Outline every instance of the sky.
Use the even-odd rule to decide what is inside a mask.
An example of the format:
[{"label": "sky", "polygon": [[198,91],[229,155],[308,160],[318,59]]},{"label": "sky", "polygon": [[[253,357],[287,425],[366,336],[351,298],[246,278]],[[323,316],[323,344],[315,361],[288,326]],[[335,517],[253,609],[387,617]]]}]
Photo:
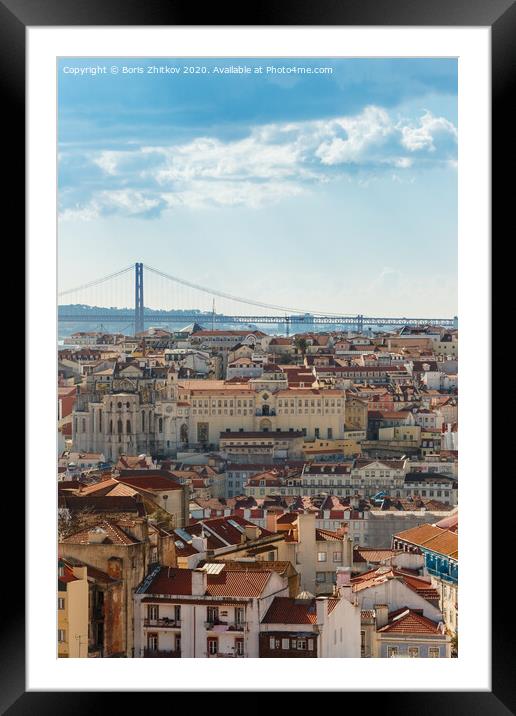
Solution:
[{"label": "sky", "polygon": [[[457,314],[457,62],[453,59],[269,59],[87,59],[64,58],[58,64],[58,254],[60,291],[85,283],[139,261],[191,282],[250,299],[311,311],[350,314],[447,318]],[[159,288],[148,288],[145,304],[160,307]],[[246,73],[227,72],[236,67],[251,69]]]}]

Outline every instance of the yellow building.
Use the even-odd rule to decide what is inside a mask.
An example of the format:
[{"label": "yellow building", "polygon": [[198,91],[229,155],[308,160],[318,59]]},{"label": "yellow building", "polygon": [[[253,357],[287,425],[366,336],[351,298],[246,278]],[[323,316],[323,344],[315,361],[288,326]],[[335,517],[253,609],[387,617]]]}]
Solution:
[{"label": "yellow building", "polygon": [[368,405],[367,400],[362,400],[358,398],[348,396],[346,399],[346,430],[367,430],[368,418]]},{"label": "yellow building", "polygon": [[63,560],[58,561],[58,658],[88,658],[88,587],[87,570],[85,566],[79,567],[71,566]]},{"label": "yellow building", "polygon": [[207,443],[218,444],[220,434],[227,431],[270,432],[304,431],[308,439],[335,439],[344,437],[345,395],[343,390],[308,388],[290,388],[273,392],[268,390],[255,391],[244,385],[234,385],[218,381],[210,381],[211,386],[202,385],[208,381],[186,381],[179,385],[179,392],[186,394],[189,405],[189,438],[191,443]]}]

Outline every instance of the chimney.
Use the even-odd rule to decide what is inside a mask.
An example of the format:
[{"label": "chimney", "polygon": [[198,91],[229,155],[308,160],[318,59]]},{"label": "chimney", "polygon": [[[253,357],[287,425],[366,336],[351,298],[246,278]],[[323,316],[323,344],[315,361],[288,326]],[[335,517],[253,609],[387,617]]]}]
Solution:
[{"label": "chimney", "polygon": [[376,628],[378,629],[384,627],[388,622],[388,605],[375,605],[375,610]]},{"label": "chimney", "polygon": [[126,531],[129,531],[131,535],[141,542],[148,542],[148,524],[146,519],[136,519],[131,527]]},{"label": "chimney", "polygon": [[266,529],[272,532],[277,532],[277,513],[270,510],[266,510]]},{"label": "chimney", "polygon": [[316,621],[317,625],[324,625],[326,620],[327,612],[327,607],[328,597],[317,597],[315,601],[316,603]]},{"label": "chimney", "polygon": [[158,538],[160,550],[160,562],[163,567],[177,567],[177,559],[174,536],[167,535]]},{"label": "chimney", "polygon": [[192,572],[192,596],[204,596],[206,592],[207,588],[207,572],[201,569],[193,569]]},{"label": "chimney", "polygon": [[351,581],[351,567],[339,567],[336,572],[336,584],[337,592],[341,597],[346,599],[350,602],[354,601],[353,600],[353,595]]},{"label": "chimney", "polygon": [[337,582],[336,580],[337,587],[345,587],[350,586],[351,582],[351,571],[350,567],[338,567],[336,571],[336,576]]},{"label": "chimney", "polygon": [[207,538],[203,536],[199,535],[194,535],[192,538],[192,547],[199,552],[206,553],[207,551]]},{"label": "chimney", "polygon": [[259,529],[257,525],[253,524],[246,524],[245,527],[245,531],[246,541],[250,541],[258,539],[259,535]]}]

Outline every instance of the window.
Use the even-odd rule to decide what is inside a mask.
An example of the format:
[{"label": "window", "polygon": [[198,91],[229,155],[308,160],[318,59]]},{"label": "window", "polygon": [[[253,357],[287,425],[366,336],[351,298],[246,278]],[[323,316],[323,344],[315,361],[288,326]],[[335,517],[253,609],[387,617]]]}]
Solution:
[{"label": "window", "polygon": [[242,639],[236,639],[235,642],[235,650],[237,655],[239,656],[243,656],[244,654],[244,640]]},{"label": "window", "polygon": [[181,607],[178,605],[177,604],[174,608],[174,617],[175,621],[179,621],[181,618]]},{"label": "window", "polygon": [[320,562],[326,562],[327,558],[327,556],[325,552],[318,552],[317,557],[317,561]]},{"label": "window", "polygon": [[307,650],[307,640],[305,639],[298,639],[297,642],[297,649],[300,650]]},{"label": "window", "polygon": [[394,657],[398,655],[398,647],[394,647],[390,646],[387,649],[387,656],[390,658]]},{"label": "window", "polygon": [[236,607],[238,608],[235,608],[235,623],[239,625],[243,624],[244,622],[244,608],[240,607]]},{"label": "window", "polygon": [[439,647],[429,647],[428,652],[428,657],[431,658],[439,658],[440,656],[440,651]]},{"label": "window", "polygon": [[214,638],[208,638],[207,643],[208,654],[213,655],[218,653],[218,639]]},{"label": "window", "polygon": [[147,639],[148,649],[150,651],[158,651],[158,635],[156,634],[149,634]]},{"label": "window", "polygon": [[154,621],[158,620],[159,616],[159,606],[157,605],[149,605],[148,608],[148,617],[149,621]]},{"label": "window", "polygon": [[219,612],[218,607],[207,607],[207,621],[211,623],[213,623],[218,622],[219,618]]},{"label": "window", "polygon": [[324,583],[326,580],[326,573],[324,572],[316,572],[316,582],[319,583]]},{"label": "window", "polygon": [[65,599],[60,597],[58,599],[58,609],[60,610],[64,610],[65,606]]},{"label": "window", "polygon": [[285,650],[289,650],[290,646],[290,642],[288,638],[283,638],[282,641],[282,649]]},{"label": "window", "polygon": [[59,629],[58,630],[58,642],[60,642],[61,643],[66,641],[66,634],[65,630]]},{"label": "window", "polygon": [[419,656],[419,647],[408,647],[408,656],[411,658],[418,658]]},{"label": "window", "polygon": [[270,649],[273,650],[275,649],[275,643],[276,641],[274,637],[270,637]]},{"label": "window", "polygon": [[341,553],[339,552],[334,552],[333,555],[333,562],[339,563],[340,561],[341,563]]}]

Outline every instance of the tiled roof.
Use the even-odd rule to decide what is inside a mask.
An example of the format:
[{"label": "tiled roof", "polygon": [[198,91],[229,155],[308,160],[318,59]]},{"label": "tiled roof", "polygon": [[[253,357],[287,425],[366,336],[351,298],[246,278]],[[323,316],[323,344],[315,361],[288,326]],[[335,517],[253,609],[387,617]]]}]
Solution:
[{"label": "tiled roof", "polygon": [[[130,545],[138,543],[138,540],[131,537],[122,529],[114,523],[105,519],[88,528],[79,531],[62,539],[62,543],[81,544],[109,544]],[[104,535],[103,539],[99,538]]]},{"label": "tiled roof", "polygon": [[116,480],[131,487],[151,491],[156,490],[160,491],[167,490],[178,490],[183,488],[181,486],[171,474],[167,474],[165,471],[145,470],[139,471],[127,470],[122,470]]},{"label": "tiled roof", "polygon": [[78,496],[74,495],[70,496],[61,494],[58,499],[58,504],[60,508],[66,508],[72,511],[91,510],[96,513],[107,512],[126,512],[135,513],[139,516],[145,516],[145,509],[143,504],[134,500],[132,496],[96,496]]},{"label": "tiled roof", "polygon": [[224,570],[218,574],[208,574],[207,583],[207,594],[213,596],[228,596],[257,597],[262,593],[271,575],[272,571],[261,571],[257,572],[249,571],[228,571]]},{"label": "tiled roof", "polygon": [[[208,548],[217,548],[229,545],[238,545],[242,543],[242,537],[245,532],[245,525],[256,527],[253,523],[237,515],[233,515],[228,517],[220,517],[200,520],[195,524],[185,528],[187,532],[193,535],[200,535],[203,531],[208,538]],[[267,530],[258,526],[258,538],[272,536],[275,534]],[[242,529],[242,531],[235,526],[235,524],[239,525]],[[211,540],[213,543],[213,547],[209,544]]]},{"label": "tiled roof", "polygon": [[353,550],[353,562],[357,562],[377,563],[387,560],[400,553],[400,550],[382,549],[359,547]]},{"label": "tiled roof", "polygon": [[192,570],[163,567],[161,567],[154,577],[149,582],[147,577],[139,586],[135,592],[139,593],[172,595],[191,595],[192,591]]},{"label": "tiled roof", "polygon": [[261,623],[272,624],[316,624],[316,599],[298,600],[288,597],[275,597]]},{"label": "tiled roof", "polygon": [[453,559],[458,559],[458,534],[455,528],[451,529],[443,529],[434,525],[420,525],[419,527],[413,528],[396,534],[395,537],[411,543],[420,547],[452,558]]},{"label": "tiled roof", "polygon": [[336,532],[324,529],[316,528],[315,533],[316,531],[316,541],[334,541],[341,542],[344,536]]},{"label": "tiled roof", "polygon": [[417,612],[408,608],[405,608],[389,613],[389,623],[376,631],[380,633],[422,634],[437,635],[443,634],[437,623]]}]

